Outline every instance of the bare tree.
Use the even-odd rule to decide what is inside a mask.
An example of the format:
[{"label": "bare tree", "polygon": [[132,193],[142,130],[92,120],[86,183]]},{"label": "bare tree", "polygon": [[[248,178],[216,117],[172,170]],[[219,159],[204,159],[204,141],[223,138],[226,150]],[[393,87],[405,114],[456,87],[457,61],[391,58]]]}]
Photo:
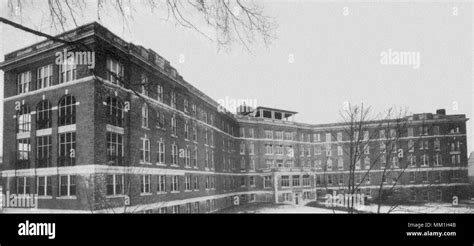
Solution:
[{"label": "bare tree", "polygon": [[[341,113],[343,130],[343,134],[348,138],[345,142],[344,150],[344,154],[349,157],[349,172],[345,186],[345,192],[351,197],[359,193],[361,188],[370,181],[371,177],[376,178],[375,183],[377,185],[375,201],[377,205],[377,213],[380,213],[382,205],[390,205],[388,212],[389,214],[402,203],[406,201],[406,197],[401,186],[403,177],[407,169],[415,165],[416,159],[413,154],[417,145],[418,146],[425,143],[424,134],[421,134],[417,137],[412,136],[410,140],[406,139],[408,135],[408,128],[412,128],[416,125],[410,125],[410,121],[406,109],[389,108],[385,113],[374,116],[370,107],[365,107],[363,104],[359,106],[348,105]],[[421,124],[415,126],[423,128],[423,133],[431,130],[434,124],[428,124],[423,120]],[[347,208],[350,214],[355,211],[355,207],[354,198],[347,203]],[[423,188],[428,189],[433,183],[429,181],[425,183]],[[372,175],[376,173],[380,175]]]},{"label": "bare tree", "polygon": [[[47,0],[49,24],[58,31],[64,31],[69,28],[79,26],[84,18],[84,14],[93,11],[96,15],[96,19],[100,21],[104,13],[119,17],[126,26],[134,18],[134,14],[137,8],[146,9],[160,20],[174,20],[177,25],[193,30],[215,43],[220,47],[228,47],[234,43],[239,43],[250,51],[250,45],[257,42],[262,42],[267,46],[275,37],[275,32],[276,25],[275,21],[264,13],[264,8],[250,0],[246,1],[238,0],[192,0],[186,1],[170,0],[73,0]],[[44,5],[45,1],[17,0],[8,0],[7,4],[10,16],[17,16],[22,20],[24,11],[37,9]],[[0,18],[0,22],[11,25],[6,18]],[[207,29],[213,30],[211,35]],[[38,33],[30,32],[36,35]]]}]

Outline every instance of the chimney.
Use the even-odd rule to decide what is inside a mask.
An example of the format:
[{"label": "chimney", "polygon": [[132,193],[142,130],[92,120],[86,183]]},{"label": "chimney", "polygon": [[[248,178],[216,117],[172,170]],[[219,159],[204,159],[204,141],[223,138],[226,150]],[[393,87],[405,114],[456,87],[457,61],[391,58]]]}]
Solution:
[{"label": "chimney", "polygon": [[446,115],[446,110],[444,109],[438,109],[436,112],[436,114],[441,115]]}]

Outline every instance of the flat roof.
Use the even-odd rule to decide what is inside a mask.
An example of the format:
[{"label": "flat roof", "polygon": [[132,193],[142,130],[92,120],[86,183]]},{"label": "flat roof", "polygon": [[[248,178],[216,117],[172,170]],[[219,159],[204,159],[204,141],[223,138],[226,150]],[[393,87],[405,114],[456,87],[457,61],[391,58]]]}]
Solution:
[{"label": "flat roof", "polygon": [[286,110],[273,108],[260,106],[258,107],[253,111],[261,110],[259,109],[263,110],[276,111],[283,113],[291,114],[293,115],[298,113],[298,112]]}]

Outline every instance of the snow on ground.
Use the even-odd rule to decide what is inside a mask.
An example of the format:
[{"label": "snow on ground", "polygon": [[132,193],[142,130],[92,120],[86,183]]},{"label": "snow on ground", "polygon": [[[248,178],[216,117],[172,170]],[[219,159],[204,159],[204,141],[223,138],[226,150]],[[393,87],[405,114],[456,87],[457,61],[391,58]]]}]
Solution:
[{"label": "snow on ground", "polygon": [[[421,205],[401,205],[397,207],[389,213],[412,213],[416,214],[419,213],[423,214],[438,213],[456,214],[474,213],[474,205],[462,205],[454,206],[449,203],[428,203]],[[377,212],[377,204],[372,204],[370,205],[366,205],[362,207],[358,208],[358,210],[375,213]],[[386,213],[390,210],[390,206],[382,206],[380,213]]]},{"label": "snow on ground", "polygon": [[318,208],[300,205],[284,204],[254,203],[256,204],[247,204],[233,207],[229,209],[225,209],[218,212],[221,213],[248,213],[265,214],[269,213],[274,214],[292,214],[296,213],[307,214],[322,214],[341,213],[345,213],[340,211],[334,211],[331,209]]},{"label": "snow on ground", "polygon": [[264,208],[257,210],[256,213],[281,213],[286,214],[297,213],[314,214],[343,213],[345,212],[338,211],[334,211],[330,209],[317,208],[313,207],[304,206],[288,205],[283,205],[276,207]]},{"label": "snow on ground", "polygon": [[[256,203],[250,203],[222,210],[217,213],[241,213],[264,214],[293,214],[297,213],[306,214],[344,214],[348,212],[338,210],[334,210],[327,208],[287,204]],[[406,213],[419,214],[436,214],[440,213],[453,214],[459,214],[474,213],[474,204],[462,204],[455,206],[449,203],[427,203],[429,204],[417,205],[400,205],[389,213],[398,214]],[[371,213],[377,213],[377,207],[376,203],[357,208],[360,211]],[[386,214],[390,210],[390,206],[382,206],[380,214]]]}]

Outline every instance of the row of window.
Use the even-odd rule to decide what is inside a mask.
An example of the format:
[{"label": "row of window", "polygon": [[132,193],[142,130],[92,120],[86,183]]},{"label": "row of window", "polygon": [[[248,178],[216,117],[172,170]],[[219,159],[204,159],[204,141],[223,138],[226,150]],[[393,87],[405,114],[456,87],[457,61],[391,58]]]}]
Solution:
[{"label": "row of window", "polygon": [[[418,172],[396,173],[387,173],[381,177],[382,184],[402,184],[401,180],[406,176],[405,180],[410,184],[417,183],[437,183],[441,182],[442,176],[442,171],[420,171]],[[317,174],[316,177],[316,186],[333,185],[341,185],[348,184],[348,175],[342,174]],[[356,173],[354,176],[354,181],[356,185],[371,185],[372,174],[366,173]],[[458,181],[460,177],[458,172],[450,172],[450,176],[449,176],[452,181]]]},{"label": "row of window", "polygon": [[[76,158],[76,132],[67,132],[65,133],[58,133],[58,150],[57,165],[61,167],[64,166],[74,166]],[[51,135],[47,135],[43,136],[36,136],[36,149],[34,159],[35,157],[36,167],[41,168],[52,167],[52,158],[51,151],[52,153]],[[30,168],[30,163],[32,151],[31,150],[31,145],[29,137],[24,139],[17,139],[17,169],[23,169]]]},{"label": "row of window", "polygon": [[[53,197],[53,185],[57,185],[57,197],[76,197],[76,180],[75,176],[66,175],[64,176],[59,176],[56,184],[53,184],[52,180],[52,176],[41,176],[35,178],[36,187],[35,194],[41,197]],[[27,195],[32,194],[30,180],[34,178],[22,177],[16,177],[16,191],[18,195]]]},{"label": "row of window", "polygon": [[[280,179],[280,183],[281,187],[292,187],[306,186],[310,186],[310,175],[301,175],[303,176],[297,175],[291,175],[293,176],[287,175],[282,175]],[[291,183],[290,181],[290,176],[291,178]]]},{"label": "row of window", "polygon": [[[196,202],[192,203],[187,203],[183,205],[177,205],[169,207],[162,207],[156,210],[157,213],[163,214],[170,213],[174,214],[185,213],[200,213],[200,202]],[[211,212],[215,210],[216,210],[216,201],[217,200],[214,199],[210,200],[206,200],[205,205],[206,212],[210,213]],[[151,214],[155,212],[154,210],[146,210],[141,213],[147,214]]]},{"label": "row of window", "polygon": [[[36,72],[36,90],[37,90],[49,87],[53,85],[53,64],[49,64],[44,66],[38,67],[35,72]],[[69,82],[75,80],[77,74],[76,70],[76,66],[74,63],[73,56],[70,60],[65,60],[63,64],[59,65],[59,84]],[[27,93],[34,90],[32,86],[32,71],[24,71],[26,72],[19,73],[17,77],[17,94]]]},{"label": "row of window", "polygon": [[[295,132],[278,131],[270,130],[264,130],[264,139],[285,140],[293,141],[297,139],[302,142],[332,142],[335,140],[339,142],[344,141],[348,141],[351,139],[343,137],[343,132],[336,132],[334,136],[333,133],[316,133],[310,134],[300,133],[299,135]],[[389,135],[387,135],[386,130],[382,129],[377,132],[377,134],[368,130],[363,131],[362,136],[358,131],[354,131],[352,139],[354,140],[365,140],[365,141],[378,138],[381,139],[392,138],[397,137],[395,138],[401,137],[395,128],[389,131]],[[440,135],[440,130],[439,126],[428,127],[426,126],[420,126],[417,132],[419,136],[428,136],[430,131],[434,135]],[[253,128],[248,128],[240,127],[240,138],[254,138],[255,134]],[[450,134],[460,134],[460,127],[455,126],[451,126]],[[415,136],[413,127],[409,127],[406,131],[408,137],[413,137]]]},{"label": "row of window", "polygon": [[[161,175],[157,176],[149,175],[141,175],[140,182],[141,194],[144,195],[151,194],[155,192],[159,194],[169,192],[173,193],[178,192],[182,189],[186,192],[191,191],[198,191],[203,188],[207,190],[212,190],[216,188],[216,178],[213,176],[205,176],[203,181],[204,185],[203,187],[201,185],[199,176],[186,175],[182,180],[179,176],[169,176]],[[243,177],[222,177],[222,189],[227,190],[234,189],[240,187],[256,187],[256,177],[252,176],[247,177],[241,176]],[[107,175],[107,196],[122,195],[124,191],[125,175]],[[152,189],[152,182],[156,185],[156,189]]]},{"label": "row of window", "polygon": [[[421,167],[427,167],[431,164],[434,166],[443,166],[443,157],[439,154],[435,154],[430,163],[430,158],[428,154],[424,154],[417,156],[410,154],[407,158],[407,165],[411,168],[417,167],[417,157],[418,159]],[[371,158],[367,156],[358,158],[355,162],[355,170],[366,169],[374,169],[376,165],[383,169],[387,166],[382,164],[385,164],[387,160],[385,154],[375,158]],[[294,159],[266,159],[266,168],[272,169],[273,168],[290,168],[294,167]],[[337,158],[337,162],[334,161],[332,157],[325,160],[325,167],[327,171],[338,170],[344,170],[344,158]],[[317,170],[323,170],[323,160],[319,159],[314,160],[308,159],[300,159],[300,166],[305,167],[313,167]],[[397,155],[390,157],[390,164],[389,168],[400,168],[400,159]],[[461,155],[457,154],[453,154],[451,157],[451,165],[459,165],[461,162]],[[337,163],[337,167],[333,166]]]},{"label": "row of window", "polygon": [[[265,144],[265,155],[282,155],[286,154],[293,158],[294,155],[294,150],[292,145],[281,145]],[[461,142],[453,140],[453,141],[448,143],[448,147],[450,151],[461,151]],[[300,146],[300,156],[311,156],[311,146]],[[363,147],[363,151],[357,150],[355,150],[359,152],[354,152],[354,155],[359,155],[363,152],[363,154],[370,154],[371,145],[360,145],[359,148]],[[431,141],[425,140],[423,141],[419,141],[419,150],[429,150]],[[333,145],[325,145],[324,150],[325,156],[333,156]],[[438,138],[433,141],[433,147],[435,151],[441,151],[440,141]],[[323,151],[323,146],[314,146],[314,155],[322,155]],[[415,148],[413,140],[408,140],[408,152],[414,152],[416,148]],[[344,152],[344,148],[341,146],[336,146],[337,154],[338,156],[342,156],[349,151]],[[379,145],[380,153],[386,153],[386,145],[383,141]],[[392,152],[396,153],[401,150],[397,148],[397,143],[393,142],[391,148]],[[254,147],[253,143],[250,143],[248,148],[249,154],[254,154]],[[241,154],[245,154],[245,143],[241,143],[240,147]]]}]

